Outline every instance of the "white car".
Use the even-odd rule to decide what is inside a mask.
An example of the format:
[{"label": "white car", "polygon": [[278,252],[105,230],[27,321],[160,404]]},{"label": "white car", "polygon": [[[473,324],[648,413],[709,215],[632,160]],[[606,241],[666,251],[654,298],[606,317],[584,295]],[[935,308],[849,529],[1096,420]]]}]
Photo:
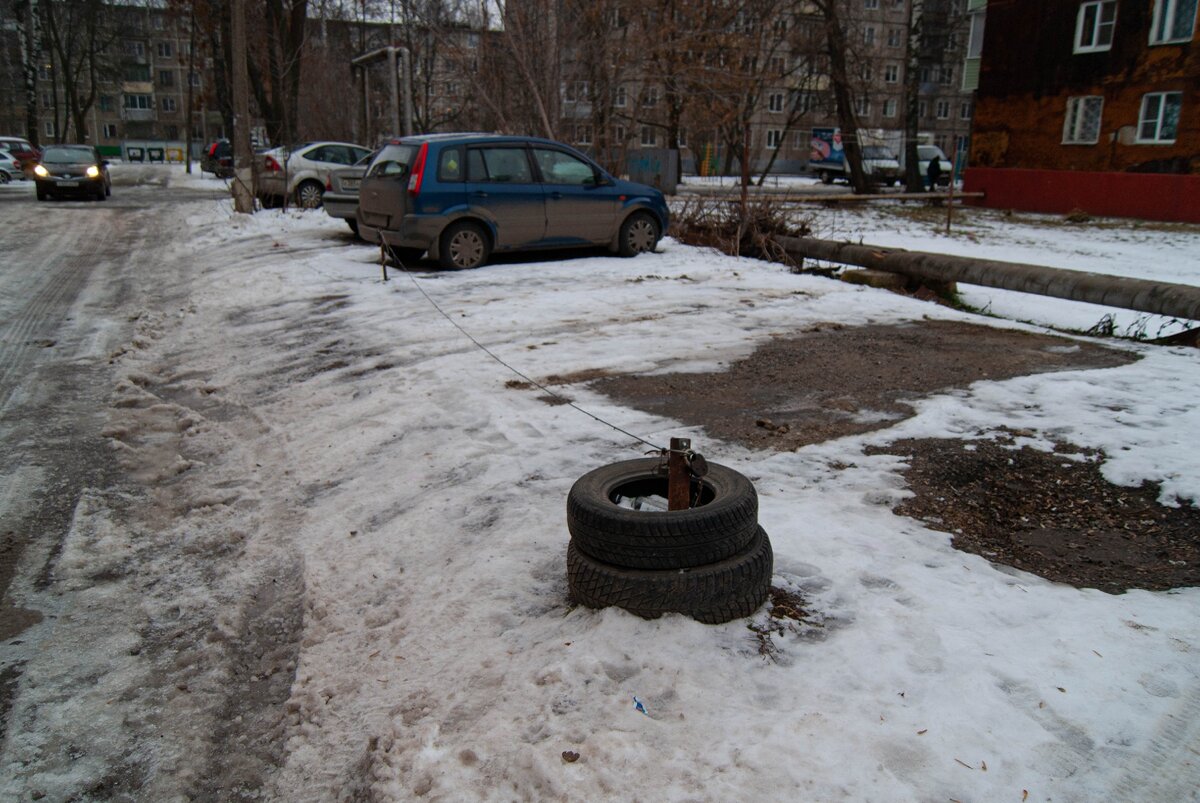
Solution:
[{"label": "white car", "polygon": [[936,157],[940,170],[937,184],[944,187],[949,185],[954,167],[937,145],[918,145],[917,151],[918,155],[919,172],[923,181],[928,184],[928,167],[931,161]]},{"label": "white car", "polygon": [[266,151],[256,157],[256,194],[266,207],[279,205],[286,198],[302,208],[320,208],[330,172],[336,169],[353,165],[370,153],[370,149],[356,144],[340,142],[313,142],[304,144],[290,150],[281,147]]},{"label": "white car", "polygon": [[0,149],[0,184],[6,184],[15,179],[25,178],[24,177],[19,161],[6,149]]}]

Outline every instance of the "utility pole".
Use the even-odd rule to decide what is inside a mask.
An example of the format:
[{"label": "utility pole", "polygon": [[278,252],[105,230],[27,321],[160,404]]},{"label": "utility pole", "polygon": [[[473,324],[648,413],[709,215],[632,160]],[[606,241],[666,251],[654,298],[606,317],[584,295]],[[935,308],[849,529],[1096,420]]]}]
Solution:
[{"label": "utility pole", "polygon": [[233,133],[235,176],[231,185],[235,211],[239,213],[253,213],[254,209],[252,188],[252,155],[250,143],[249,89],[248,68],[246,59],[245,0],[231,0],[231,46],[233,55],[232,86],[234,108]]}]

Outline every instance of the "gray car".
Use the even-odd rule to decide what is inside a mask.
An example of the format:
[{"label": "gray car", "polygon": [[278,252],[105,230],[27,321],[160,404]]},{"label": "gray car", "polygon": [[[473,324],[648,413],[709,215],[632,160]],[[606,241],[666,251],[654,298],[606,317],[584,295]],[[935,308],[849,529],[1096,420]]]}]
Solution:
[{"label": "gray car", "polygon": [[23,178],[24,176],[19,162],[8,150],[0,148],[0,184],[6,184],[15,179]]},{"label": "gray car", "polygon": [[325,192],[322,199],[325,210],[331,217],[344,219],[355,234],[359,234],[358,224],[356,219],[359,199],[359,190],[362,178],[369,164],[380,151],[376,150],[366,156],[353,166],[331,171],[327,180]]}]

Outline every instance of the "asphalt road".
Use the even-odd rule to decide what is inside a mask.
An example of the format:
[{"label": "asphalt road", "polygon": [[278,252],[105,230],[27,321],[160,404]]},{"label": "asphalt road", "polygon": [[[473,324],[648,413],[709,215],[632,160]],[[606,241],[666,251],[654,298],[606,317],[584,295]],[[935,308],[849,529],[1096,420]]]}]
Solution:
[{"label": "asphalt road", "polygon": [[[123,402],[113,399],[122,382],[116,359],[159,317],[187,301],[189,277],[185,266],[162,257],[173,227],[186,226],[186,210],[224,198],[224,192],[168,188],[152,172],[132,169],[115,176],[112,197],[105,202],[69,200],[38,202],[28,181],[0,188],[0,383],[0,749],[0,799],[175,799],[183,788],[195,798],[229,799],[219,780],[199,781],[181,774],[164,773],[154,781],[163,753],[154,749],[172,729],[149,715],[132,720],[129,712],[152,711],[165,690],[186,687],[165,645],[190,626],[180,615],[176,630],[160,634],[137,608],[174,570],[169,561],[154,565],[106,554],[105,527],[150,531],[145,512],[146,482],[137,483],[113,446],[112,414]],[[202,739],[193,761],[217,780],[223,776]],[[95,640],[98,621],[111,623],[116,647]]]}]

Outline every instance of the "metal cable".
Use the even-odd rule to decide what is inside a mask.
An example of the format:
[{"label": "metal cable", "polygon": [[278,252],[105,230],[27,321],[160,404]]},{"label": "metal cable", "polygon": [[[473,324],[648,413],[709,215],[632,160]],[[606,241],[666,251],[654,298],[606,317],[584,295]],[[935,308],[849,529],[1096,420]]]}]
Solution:
[{"label": "metal cable", "polygon": [[622,428],[592,413],[533,379],[506,362],[477,340],[473,335],[460,325],[440,307],[434,299],[423,289],[407,266],[401,263],[401,268],[416,288],[442,317],[457,329],[476,346],[495,361],[530,384],[562,403],[571,407],[596,421],[641,443],[651,447],[657,452],[666,454],[670,450],[645,439]]}]

